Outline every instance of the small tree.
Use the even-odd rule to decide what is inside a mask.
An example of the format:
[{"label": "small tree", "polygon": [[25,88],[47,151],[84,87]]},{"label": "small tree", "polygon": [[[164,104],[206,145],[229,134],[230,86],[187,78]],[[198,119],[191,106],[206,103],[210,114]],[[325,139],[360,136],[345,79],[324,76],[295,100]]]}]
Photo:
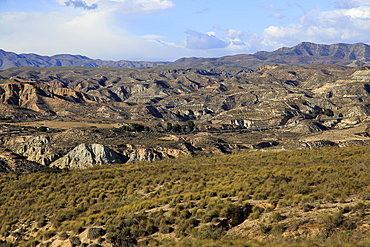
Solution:
[{"label": "small tree", "polygon": [[334,116],[334,114],[332,110],[330,109],[325,109],[323,113],[324,115],[329,116]]},{"label": "small tree", "polygon": [[47,132],[47,127],[43,126],[40,126],[38,129],[39,132]]},{"label": "small tree", "polygon": [[314,119],[315,117],[316,119],[317,115],[321,114],[321,111],[316,109],[311,113],[311,115]]},{"label": "small tree", "polygon": [[124,125],[120,128],[124,131],[131,131],[131,128],[129,126],[125,125]]},{"label": "small tree", "polygon": [[140,132],[144,131],[144,125],[135,123],[131,123],[131,127],[132,131]]},{"label": "small tree", "polygon": [[175,132],[181,132],[181,125],[180,125],[176,123],[172,128],[172,131]]},{"label": "small tree", "polygon": [[188,131],[192,132],[194,129],[195,125],[193,121],[192,120],[188,120],[187,123]]},{"label": "small tree", "polygon": [[168,131],[168,132],[172,131],[172,123],[167,122],[169,123],[167,123],[166,131]]}]

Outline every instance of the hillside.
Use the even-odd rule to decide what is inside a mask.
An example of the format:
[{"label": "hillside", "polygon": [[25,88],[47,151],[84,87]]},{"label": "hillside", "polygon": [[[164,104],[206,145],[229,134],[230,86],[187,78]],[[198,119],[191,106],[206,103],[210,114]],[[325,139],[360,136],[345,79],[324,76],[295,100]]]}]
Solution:
[{"label": "hillside", "polygon": [[351,148],[333,148],[299,151],[271,152],[258,152],[243,154],[192,158],[188,157],[151,163],[111,166],[99,169],[67,171],[51,169],[29,175],[17,173],[0,176],[0,243],[5,247],[13,243],[17,246],[158,246],[365,246],[370,240],[367,233],[369,226],[369,149],[365,147]]}]

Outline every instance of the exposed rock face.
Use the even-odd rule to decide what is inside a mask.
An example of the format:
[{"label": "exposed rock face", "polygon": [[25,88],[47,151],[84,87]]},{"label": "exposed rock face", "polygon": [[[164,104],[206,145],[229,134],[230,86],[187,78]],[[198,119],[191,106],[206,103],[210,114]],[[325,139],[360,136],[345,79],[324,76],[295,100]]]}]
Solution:
[{"label": "exposed rock face", "polygon": [[50,137],[46,136],[38,136],[34,137],[28,138],[26,137],[21,137],[8,141],[7,144],[16,153],[25,157],[30,161],[36,162],[42,165],[47,166],[52,162],[61,157],[61,155],[51,150],[50,145]]},{"label": "exposed rock face", "polygon": [[0,104],[8,106],[19,107],[42,113],[52,113],[63,110],[66,111],[70,108],[77,109],[79,104],[90,103],[99,101],[97,98],[68,88],[53,88],[43,83],[35,82],[31,82],[15,82],[3,84],[0,85]]},{"label": "exposed rock face", "polygon": [[87,144],[80,144],[71,151],[66,155],[52,163],[49,165],[53,167],[66,168],[86,168],[108,164],[125,163],[124,159],[118,154],[107,147],[99,144],[85,145]]},{"label": "exposed rock face", "polygon": [[304,143],[303,142],[303,146],[299,149],[312,149],[328,147],[333,147],[338,146],[338,144],[334,142],[327,140],[320,140],[318,141],[312,141]]},{"label": "exposed rock face", "polygon": [[301,133],[307,132],[311,133],[316,132],[320,132],[327,129],[326,127],[318,123],[308,122],[304,121],[295,126],[291,129],[292,132]]},{"label": "exposed rock face", "polygon": [[171,149],[167,148],[159,147],[155,149],[140,147],[136,147],[133,145],[127,145],[128,150],[125,150],[124,154],[128,159],[128,163],[133,163],[141,161],[149,161],[151,162],[156,160],[160,160],[164,158],[176,158],[182,155],[185,155],[193,153],[192,152],[191,148],[187,147],[184,143],[184,145],[182,145],[182,150],[176,149]]},{"label": "exposed rock face", "polygon": [[233,125],[240,126],[248,128],[248,129],[252,127],[253,122],[250,120],[231,120],[231,124]]},{"label": "exposed rock face", "polygon": [[25,158],[14,153],[9,150],[2,148],[0,148],[0,173],[17,172],[37,172],[42,170],[43,166],[35,162],[32,162],[25,159]]},{"label": "exposed rock face", "polygon": [[140,161],[153,161],[162,159],[162,154],[152,150],[144,149],[138,149],[140,150],[136,150],[129,155],[129,157],[130,157],[128,162],[130,163],[134,163]]}]

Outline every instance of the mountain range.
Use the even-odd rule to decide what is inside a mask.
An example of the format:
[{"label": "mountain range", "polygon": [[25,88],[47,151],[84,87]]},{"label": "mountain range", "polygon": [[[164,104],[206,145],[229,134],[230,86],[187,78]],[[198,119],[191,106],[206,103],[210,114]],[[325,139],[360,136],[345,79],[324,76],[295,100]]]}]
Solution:
[{"label": "mountain range", "polygon": [[41,67],[48,68],[52,67],[71,66],[77,66],[94,68],[99,67],[115,67],[132,68],[149,67],[153,67],[159,65],[164,65],[169,62],[154,62],[132,61],[121,60],[119,61],[111,61],[96,59],[92,59],[85,56],[78,55],[62,54],[51,56],[43,56],[35,54],[18,54],[11,52],[7,52],[0,49],[0,69],[3,70],[10,68],[17,67]]},{"label": "mountain range", "polygon": [[133,68],[152,67],[160,65],[187,67],[218,68],[246,68],[255,70],[264,65],[278,64],[287,65],[331,64],[338,64],[352,67],[363,66],[370,66],[370,46],[362,43],[350,44],[345,44],[341,43],[329,45],[318,44],[307,42],[303,42],[293,47],[284,47],[272,52],[261,51],[253,54],[245,54],[221,57],[219,58],[201,58],[195,57],[185,58],[181,58],[173,62],[159,61],[155,62],[122,60],[118,61],[111,61],[96,59],[92,59],[85,56],[78,55],[62,54],[51,56],[43,56],[35,54],[17,54],[12,52],[8,52],[0,49],[0,69],[3,70],[14,67],[42,67],[79,66],[95,68],[98,67],[112,67]]}]

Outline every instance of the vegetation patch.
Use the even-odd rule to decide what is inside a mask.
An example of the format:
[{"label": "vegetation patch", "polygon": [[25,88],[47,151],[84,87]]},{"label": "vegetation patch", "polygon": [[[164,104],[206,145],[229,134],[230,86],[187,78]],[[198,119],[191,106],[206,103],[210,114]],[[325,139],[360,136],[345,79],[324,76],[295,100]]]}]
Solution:
[{"label": "vegetation patch", "polygon": [[[370,170],[369,166],[370,150],[365,147],[351,147],[269,153],[249,153],[232,155],[201,157],[184,157],[174,160],[166,160],[150,163],[141,163],[97,169],[68,171],[62,170],[49,170],[33,174],[12,173],[0,175],[0,232],[2,242],[16,245],[36,243],[45,243],[54,239],[67,240],[75,247],[83,244],[80,234],[87,229],[87,237],[97,245],[109,244],[113,246],[135,245],[142,241],[167,246],[183,246],[187,243],[191,246],[208,246],[212,245],[225,246],[243,242],[249,246],[254,246],[252,239],[259,239],[259,246],[269,246],[262,241],[268,239],[270,246],[281,242],[285,245],[301,243],[328,244],[340,241],[335,237],[343,231],[350,233],[340,238],[341,243],[370,240],[360,226],[368,222],[370,203]],[[297,232],[305,224],[320,225],[320,239],[311,234],[307,237],[285,238],[286,234]],[[311,222],[302,218],[304,214],[311,215]],[[31,237],[30,231],[38,232],[37,237]],[[247,228],[252,223],[255,227]],[[297,221],[299,214],[302,220]]]}]

